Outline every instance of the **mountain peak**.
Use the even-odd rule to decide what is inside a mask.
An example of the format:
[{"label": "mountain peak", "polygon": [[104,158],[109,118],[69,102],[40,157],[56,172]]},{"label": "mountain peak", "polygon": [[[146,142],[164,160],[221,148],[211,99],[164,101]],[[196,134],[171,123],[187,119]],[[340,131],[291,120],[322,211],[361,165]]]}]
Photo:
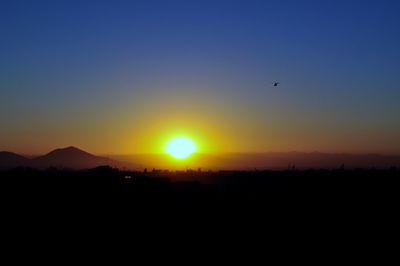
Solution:
[{"label": "mountain peak", "polygon": [[63,150],[78,150],[80,149],[74,146],[67,146],[69,147],[61,148]]},{"label": "mountain peak", "polygon": [[74,169],[88,169],[104,165],[120,166],[121,167],[126,165],[108,158],[97,156],[73,146],[55,149],[45,155],[30,159],[24,157],[14,153],[8,152],[0,152],[0,169],[9,169],[17,167],[32,167],[41,169],[45,169],[51,167]]},{"label": "mountain peak", "polygon": [[84,151],[74,146],[67,146],[69,147],[55,149],[54,151]]},{"label": "mountain peak", "polygon": [[73,146],[68,146],[70,147],[60,148],[56,149],[48,153],[47,155],[48,155],[62,154],[67,155],[67,154],[74,155],[72,154],[79,155],[77,154],[84,155],[82,154],[87,155],[93,156],[93,155],[85,151]]},{"label": "mountain peak", "polygon": [[73,146],[68,147],[56,149],[43,156],[35,158],[35,162],[38,167],[43,168],[51,166],[56,167],[63,167],[77,169],[91,168],[96,167],[100,165],[106,165],[112,162],[107,158],[96,156]]}]

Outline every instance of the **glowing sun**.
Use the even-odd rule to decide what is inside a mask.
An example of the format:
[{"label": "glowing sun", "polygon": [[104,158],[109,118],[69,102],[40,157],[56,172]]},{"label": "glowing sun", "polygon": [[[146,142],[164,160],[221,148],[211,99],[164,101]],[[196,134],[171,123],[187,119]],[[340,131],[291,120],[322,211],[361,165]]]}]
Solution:
[{"label": "glowing sun", "polygon": [[185,137],[178,137],[171,139],[166,145],[165,149],[166,153],[167,153],[177,159],[182,159],[186,158],[191,154],[196,151],[196,146],[194,142],[190,139]]}]

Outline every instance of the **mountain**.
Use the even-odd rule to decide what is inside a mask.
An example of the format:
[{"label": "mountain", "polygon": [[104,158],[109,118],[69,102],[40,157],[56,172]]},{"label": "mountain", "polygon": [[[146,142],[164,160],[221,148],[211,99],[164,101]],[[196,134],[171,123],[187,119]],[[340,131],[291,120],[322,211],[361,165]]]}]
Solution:
[{"label": "mountain", "polygon": [[11,152],[0,152],[0,170],[9,169],[17,167],[30,167],[44,169],[51,167],[73,169],[88,169],[103,165],[108,165],[113,167],[140,170],[156,168],[161,169],[185,169],[189,168],[194,169],[201,168],[204,170],[210,169],[215,170],[241,170],[266,169],[278,169],[282,170],[294,166],[298,169],[317,168],[337,168],[343,165],[346,169],[357,168],[387,168],[393,166],[400,167],[400,156],[389,156],[374,154],[342,154],[290,152],[248,153],[231,153],[209,154],[193,154],[189,160],[178,161],[165,154],[140,154],[124,156],[113,156],[111,159],[94,155],[74,147],[68,147],[61,149],[57,149],[43,156],[40,156],[33,159],[29,159]]},{"label": "mountain", "polygon": [[80,169],[84,169],[93,168],[102,165],[107,165],[114,166],[119,163],[108,158],[96,156],[84,151],[74,147],[66,147],[68,148],[58,149],[54,150],[47,154],[43,156],[37,157],[32,160],[32,165],[36,168],[43,168],[54,167],[59,168]]},{"label": "mountain", "polygon": [[29,166],[31,165],[31,161],[29,159],[17,154],[10,152],[9,152],[4,151],[0,152],[0,169],[9,169],[19,167],[24,167]]}]

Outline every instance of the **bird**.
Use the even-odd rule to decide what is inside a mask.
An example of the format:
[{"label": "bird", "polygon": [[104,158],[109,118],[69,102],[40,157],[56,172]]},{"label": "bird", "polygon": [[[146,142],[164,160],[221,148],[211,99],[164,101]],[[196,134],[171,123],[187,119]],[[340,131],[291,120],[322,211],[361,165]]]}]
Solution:
[{"label": "bird", "polygon": [[274,85],[274,87],[277,87],[279,84],[279,82],[275,82]]}]

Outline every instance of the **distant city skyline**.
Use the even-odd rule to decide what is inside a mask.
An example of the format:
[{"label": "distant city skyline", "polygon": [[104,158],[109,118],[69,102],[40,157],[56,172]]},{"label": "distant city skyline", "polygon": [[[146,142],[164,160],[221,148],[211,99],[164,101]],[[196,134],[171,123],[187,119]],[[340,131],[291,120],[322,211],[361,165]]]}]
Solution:
[{"label": "distant city skyline", "polygon": [[60,147],[75,146],[96,154],[162,153],[167,142],[175,136],[186,136],[196,143],[198,153],[250,152],[303,152],[400,154],[400,48],[400,1],[382,0],[319,1],[315,0],[184,1],[180,0],[162,1],[88,1],[5,0],[0,2],[0,149],[25,154],[43,154]]}]

